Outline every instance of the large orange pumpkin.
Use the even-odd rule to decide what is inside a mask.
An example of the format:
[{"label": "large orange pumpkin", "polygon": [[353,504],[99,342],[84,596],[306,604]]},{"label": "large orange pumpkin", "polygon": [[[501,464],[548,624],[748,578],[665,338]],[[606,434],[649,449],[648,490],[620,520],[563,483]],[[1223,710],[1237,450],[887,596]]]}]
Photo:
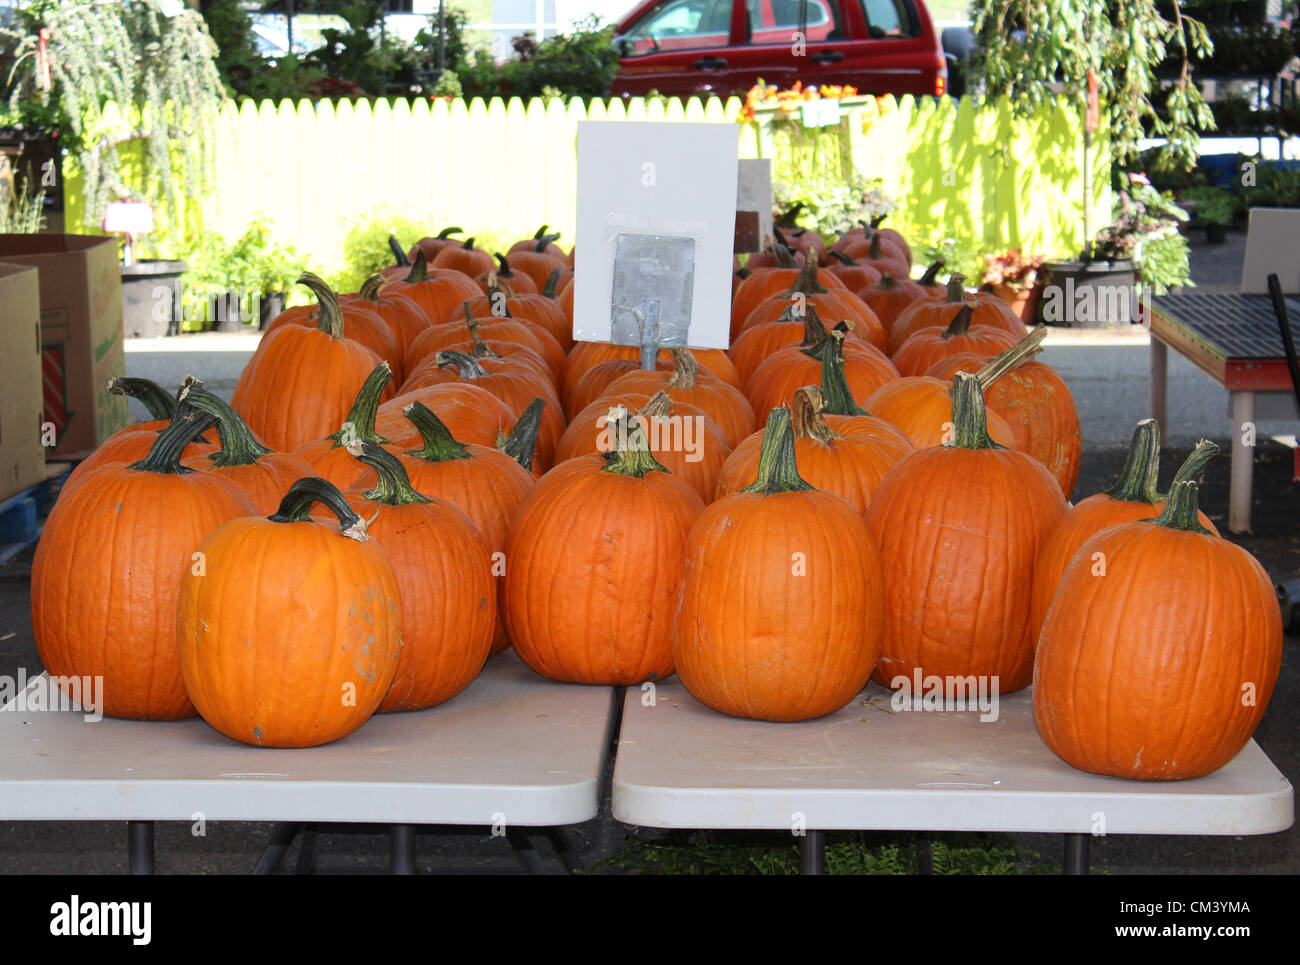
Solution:
[{"label": "large orange pumpkin", "polygon": [[629,440],[607,461],[600,456],[578,457],[556,468],[529,494],[512,521],[507,545],[504,610],[509,637],[520,657],[538,673],[556,680],[607,685],[633,685],[673,673],[671,634],[673,609],[680,593],[687,535],[704,504],[694,491],[665,471],[648,450],[637,426],[622,438]]},{"label": "large orange pumpkin", "polygon": [[884,649],[874,679],[891,687],[909,689],[914,674],[942,677],[981,677],[1004,695],[1029,685],[1033,667],[1033,639],[1030,632],[1030,590],[1037,553],[1065,511],[1067,505],[1054,478],[1036,459],[1015,451],[995,447],[987,432],[979,379],[969,373],[957,373],[952,407],[953,441],[948,445],[919,450],[898,463],[876,490],[865,516],[885,566],[886,610]]},{"label": "large orange pumpkin", "polygon": [[880,652],[884,585],[881,562],[860,515],[839,496],[813,489],[797,472],[789,410],[777,409],[770,413],[756,480],[742,492],[722,497],[705,510],[691,530],[681,602],[676,614],[673,654],[680,680],[690,693],[710,708],[736,716],[778,721],[804,720],[832,713],[845,705],[864,687]]},{"label": "large orange pumpkin", "polygon": [[[1040,635],[1034,672],[1033,703],[1036,726],[1048,747],[1069,765],[1088,772],[1147,780],[1191,779],[1213,772],[1234,758],[1246,744],[1265,712],[1277,681],[1282,657],[1283,630],[1272,579],[1249,552],[1205,530],[1198,522],[1197,483],[1182,479],[1173,486],[1160,517],[1107,528],[1084,544],[1063,576]],[[1104,576],[1097,576],[1091,559],[1098,555],[1106,561]]]},{"label": "large orange pumpkin", "polygon": [[452,269],[429,268],[423,252],[419,252],[405,274],[389,281],[384,290],[393,294],[408,297],[422,307],[433,324],[445,322],[467,301],[480,296],[480,290],[472,278]]},{"label": "large orange pumpkin", "polygon": [[210,418],[186,405],[179,405],[176,416],[142,461],[123,467],[105,467],[86,475],[75,490],[63,494],[48,517],[32,563],[31,596],[33,634],[42,664],[51,677],[103,677],[101,710],[106,716],[142,720],[175,720],[196,714],[182,681],[176,650],[176,608],[182,574],[214,564],[195,554],[207,536],[224,523],[256,512],[247,495],[234,483],[210,473],[188,470],[180,465],[180,454]]},{"label": "large orange pumpkin", "polygon": [[818,282],[816,277],[817,261],[815,254],[810,253],[807,262],[794,283],[786,291],[770,296],[753,309],[742,323],[741,334],[751,328],[782,318],[787,310],[793,307],[795,316],[802,318],[809,309],[815,309],[817,314],[832,324],[845,319],[851,320],[855,336],[883,350],[886,339],[885,332],[876,314],[859,298],[851,292],[843,289],[829,290]]},{"label": "large orange pumpkin", "polygon": [[[203,576],[188,570],[180,585],[172,652],[177,652],[185,686],[200,714],[214,729],[237,741],[257,746],[311,747],[337,740],[355,731],[374,713],[390,687],[402,650],[401,599],[397,579],[384,553],[338,491],[323,480],[308,478],[294,483],[274,516],[240,518],[214,531],[198,548],[209,562]],[[310,506],[319,500],[338,517],[338,526],[309,519]],[[258,583],[249,583],[249,573],[265,574]]]},{"label": "large orange pumpkin", "polygon": [[1026,327],[1004,302],[995,296],[969,295],[964,290],[964,276],[955,273],[949,280],[945,299],[920,298],[899,313],[889,330],[887,350],[892,357],[909,337],[924,328],[937,327],[946,329],[961,311],[970,308],[970,327],[983,326],[1003,329],[1019,340],[1026,335]]},{"label": "large orange pumpkin", "polygon": [[1015,344],[1019,339],[1004,329],[971,325],[972,309],[968,304],[957,313],[946,328],[930,327],[914,331],[890,357],[902,376],[922,375],[936,363],[951,355],[966,353],[991,358]]},{"label": "large orange pumpkin", "polygon": [[366,346],[382,359],[387,360],[396,372],[401,372],[402,356],[398,341],[387,320],[372,307],[373,303],[355,296],[339,295],[322,280],[313,275],[307,275],[299,281],[310,288],[320,304],[316,307],[302,306],[285,309],[266,326],[264,337],[286,325],[320,327],[322,307],[326,300],[333,302],[342,320],[342,330],[344,337]]}]

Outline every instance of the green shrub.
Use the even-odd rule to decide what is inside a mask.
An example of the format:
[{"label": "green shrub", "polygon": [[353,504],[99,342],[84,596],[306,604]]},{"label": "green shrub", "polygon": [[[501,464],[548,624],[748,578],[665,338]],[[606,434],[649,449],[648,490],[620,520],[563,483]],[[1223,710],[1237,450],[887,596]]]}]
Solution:
[{"label": "green shrub", "polygon": [[357,292],[365,280],[383,268],[394,264],[394,256],[388,242],[389,236],[395,236],[406,250],[432,230],[427,220],[391,210],[377,211],[355,220],[343,243],[344,267],[328,278],[330,285],[338,292]]}]

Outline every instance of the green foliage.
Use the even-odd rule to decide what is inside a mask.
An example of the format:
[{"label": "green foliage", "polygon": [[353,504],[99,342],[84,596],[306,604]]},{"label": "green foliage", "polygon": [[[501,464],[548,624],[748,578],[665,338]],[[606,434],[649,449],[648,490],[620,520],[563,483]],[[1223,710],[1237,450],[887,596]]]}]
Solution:
[{"label": "green foliage", "polygon": [[984,252],[981,248],[967,244],[964,240],[944,235],[941,229],[927,237],[918,238],[918,243],[914,244],[914,260],[916,264],[927,266],[942,258],[945,264],[945,273],[960,273],[970,279],[981,277],[985,267]]},{"label": "green foliage", "polygon": [[0,196],[0,234],[32,234],[40,232],[45,224],[44,207],[45,195],[43,191],[39,192],[33,197],[30,193],[29,186],[25,183],[21,192],[17,197],[11,194]]},{"label": "green foliage", "polygon": [[1144,284],[1150,286],[1154,295],[1164,295],[1170,288],[1178,286],[1193,287],[1189,271],[1190,252],[1188,239],[1176,230],[1168,230],[1162,234],[1153,237],[1144,243],[1138,269],[1138,278]]},{"label": "green foliage", "polygon": [[217,232],[205,231],[183,257],[187,264],[184,293],[184,318],[189,319],[206,319],[209,313],[208,300],[225,292],[238,292],[241,298],[291,290],[296,279],[307,266],[307,259],[291,247],[274,243],[268,224],[255,220],[237,240],[230,244]]},{"label": "green foliage", "polygon": [[[99,225],[108,201],[125,198],[168,205],[171,220],[183,219],[182,186],[189,197],[200,194],[212,137],[210,123],[226,96],[216,65],[218,52],[201,16],[186,7],[171,16],[164,15],[159,0],[120,0],[111,4],[90,0],[61,0],[34,4],[22,9],[18,30],[0,31],[0,38],[13,45],[15,62],[9,94],[10,107],[20,110],[33,101],[58,125],[65,144],[75,145],[77,161],[86,176],[85,226]],[[127,173],[119,149],[134,141],[143,141],[142,170]],[[179,165],[185,174],[183,187],[174,176],[173,144],[188,144]],[[109,123],[103,108],[113,102],[124,112],[116,126]],[[47,55],[42,59],[38,33],[48,30]]]},{"label": "green foliage", "polygon": [[1193,215],[1197,222],[1207,225],[1230,225],[1234,219],[1234,198],[1228,190],[1209,185],[1203,185],[1190,188],[1182,194],[1182,199],[1196,202]]},{"label": "green foliage", "polygon": [[1300,207],[1300,168],[1266,160],[1261,157],[1251,157],[1239,155],[1237,159],[1237,171],[1251,171],[1251,177],[1242,176],[1234,181],[1232,191],[1238,199],[1239,209],[1244,211],[1250,207]]},{"label": "green foliage", "polygon": [[[1164,96],[1164,114],[1158,113],[1153,102],[1161,85],[1155,71],[1168,54],[1206,56],[1213,49],[1204,26],[1172,5],[1172,21],[1163,16],[1156,0],[1046,0],[975,0],[972,10],[976,35],[983,52],[977,64],[989,97],[1008,96],[1026,113],[1038,104],[1059,98],[1057,82],[1080,111],[1085,107],[1089,73],[1095,75],[1104,112],[1100,125],[1107,130],[1117,174],[1138,161],[1140,140],[1147,137],[1168,138],[1154,159],[1159,168],[1191,168],[1196,162],[1200,131],[1213,130],[1215,118],[1192,79],[1185,59]],[[1015,30],[1025,30],[1023,42],[1012,35]]]},{"label": "green foliage", "polygon": [[366,219],[357,219],[343,241],[344,267],[328,278],[331,287],[340,292],[357,292],[365,280],[381,269],[395,263],[388,241],[389,236],[395,236],[406,249],[430,232],[427,223],[393,210],[382,210],[371,213]]},{"label": "green foliage", "polygon": [[[825,852],[828,875],[914,875],[927,866],[934,875],[991,875],[1052,873],[1057,868],[1043,864],[1035,852],[1018,850],[1015,840],[1004,835],[946,834],[933,836],[860,832],[828,833]],[[795,875],[799,868],[799,846],[788,834],[776,832],[669,832],[656,840],[637,840],[590,871],[670,875]]]},{"label": "green foliage", "polygon": [[516,55],[499,68],[501,93],[526,98],[543,95],[546,88],[553,88],[563,96],[594,97],[607,97],[617,70],[619,55],[612,42],[613,26],[602,26],[598,18],[592,16],[576,23],[573,32],[554,36],[536,44],[529,33],[515,40]]}]

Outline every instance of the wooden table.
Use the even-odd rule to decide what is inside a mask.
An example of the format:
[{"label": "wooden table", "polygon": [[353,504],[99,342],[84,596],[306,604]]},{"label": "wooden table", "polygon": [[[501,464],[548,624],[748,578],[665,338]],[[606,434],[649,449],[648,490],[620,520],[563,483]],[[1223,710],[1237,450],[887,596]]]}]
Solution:
[{"label": "wooden table", "polygon": [[[251,747],[228,739],[199,719],[174,722],[88,721],[77,711],[23,711],[17,698],[0,711],[0,821],[128,821],[131,871],[149,873],[153,869],[152,821],[243,821],[392,825],[394,871],[413,872],[415,824],[486,826],[510,836],[510,844],[530,850],[522,828],[554,829],[594,818],[614,720],[614,688],[559,684],[537,676],[510,651],[492,659],[470,687],[443,705],[418,712],[377,715],[347,738],[318,748],[289,750]],[[277,832],[273,846],[281,856],[289,843]],[[535,853],[521,858],[530,870],[540,870]],[[24,693],[42,685],[43,674]]]},{"label": "wooden table", "polygon": [[1293,787],[1252,740],[1232,762],[1213,774],[1191,781],[1143,782],[1086,774],[1057,759],[1036,733],[1029,690],[998,699],[996,720],[982,720],[979,710],[894,711],[888,690],[872,684],[842,711],[811,722],[783,724],[734,718],[714,711],[695,700],[675,678],[655,686],[653,706],[647,706],[640,688],[627,689],[613,777],[613,817],[628,824],[663,828],[791,830],[801,847],[801,869],[815,874],[823,868],[825,830],[988,831],[1065,834],[1067,873],[1086,873],[1088,842],[1093,834],[1255,835],[1283,831],[1293,824]]},{"label": "wooden table", "polygon": [[[1149,415],[1166,426],[1167,350],[1172,347],[1229,392],[1232,423],[1232,442],[1228,528],[1236,534],[1250,530],[1254,433],[1242,429],[1260,417],[1290,417],[1295,413],[1293,389],[1277,322],[1268,296],[1194,292],[1166,295],[1153,299],[1150,324]],[[1300,325],[1300,297],[1287,297],[1289,317]],[[1259,411],[1264,404],[1272,408],[1271,413]]]}]

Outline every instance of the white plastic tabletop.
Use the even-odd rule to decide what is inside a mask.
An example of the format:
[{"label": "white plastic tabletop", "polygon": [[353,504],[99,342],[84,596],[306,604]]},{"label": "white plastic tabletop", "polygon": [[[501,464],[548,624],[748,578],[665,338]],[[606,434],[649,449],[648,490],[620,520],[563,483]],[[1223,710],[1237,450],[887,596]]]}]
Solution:
[{"label": "white plastic tabletop", "polygon": [[1253,740],[1226,767],[1201,779],[1173,782],[1143,782],[1093,775],[1076,770],[1055,757],[1036,733],[1029,690],[1001,698],[997,720],[981,722],[979,710],[893,711],[888,690],[872,684],[840,712],[815,721],[786,724],[739,719],[715,712],[692,698],[675,678],[657,685],[651,707],[642,689],[628,688],[614,770],[612,804],[616,820],[647,827],[741,829],[1006,831],[1068,833],[1228,835],[1263,834],[1287,829],[1293,822],[1293,788]]},{"label": "white plastic tabletop", "polygon": [[537,676],[510,651],[493,658],[470,687],[443,705],[418,712],[377,715],[349,737],[319,748],[286,750],[250,747],[226,738],[198,719],[166,723],[113,720],[85,721],[79,712],[0,710],[0,820],[194,820],[197,813],[212,821],[238,820],[559,826],[594,818],[613,717],[613,688],[560,684]]}]

